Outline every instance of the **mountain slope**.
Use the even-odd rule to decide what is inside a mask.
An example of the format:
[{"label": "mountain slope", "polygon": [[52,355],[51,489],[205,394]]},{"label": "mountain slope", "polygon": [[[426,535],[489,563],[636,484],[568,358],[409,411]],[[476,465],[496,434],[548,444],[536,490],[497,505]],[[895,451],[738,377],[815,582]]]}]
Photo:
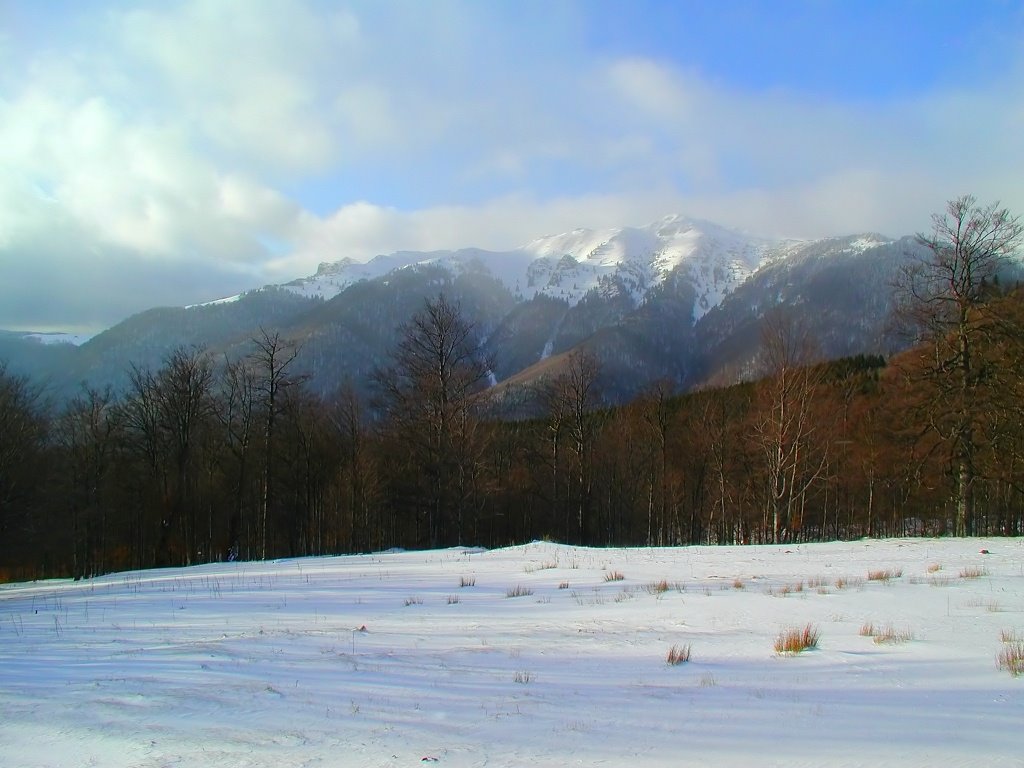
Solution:
[{"label": "mountain slope", "polygon": [[777,252],[780,243],[731,231],[709,222],[671,216],[644,228],[621,228],[601,230],[578,229],[568,233],[539,238],[515,250],[499,252],[470,248],[455,251],[401,252],[378,256],[363,264],[347,258],[333,263],[322,263],[314,275],[289,282],[280,287],[307,297],[332,298],[359,281],[378,279],[394,271],[418,264],[434,264],[456,272],[486,269],[517,297],[526,300],[542,295],[577,305],[588,293],[610,282],[619,283],[638,305],[650,291],[683,266],[698,289],[694,320],[719,302],[721,298]]},{"label": "mountain slope", "polygon": [[778,241],[735,232],[708,222],[673,215],[643,228],[583,229],[537,239],[515,250],[498,252],[473,248],[431,252],[395,252],[360,264],[349,259],[323,264],[309,277],[192,307],[155,309],[134,316],[79,346],[33,344],[31,349],[4,336],[1,352],[14,368],[47,375],[58,393],[68,394],[82,382],[123,386],[130,363],[153,368],[177,345],[201,345],[218,357],[243,358],[261,328],[275,330],[302,346],[299,361],[314,389],[325,394],[348,380],[366,394],[374,368],[384,362],[409,317],[440,292],[459,304],[492,362],[495,381],[511,378],[528,384],[558,369],[544,361],[583,350],[602,361],[604,394],[611,401],[627,400],[655,380],[665,379],[682,388],[749,375],[757,345],[759,320],[771,307],[785,305],[814,323],[825,356],[888,351],[895,342],[884,334],[893,276],[917,246],[912,239],[894,240],[871,234],[811,241]]}]

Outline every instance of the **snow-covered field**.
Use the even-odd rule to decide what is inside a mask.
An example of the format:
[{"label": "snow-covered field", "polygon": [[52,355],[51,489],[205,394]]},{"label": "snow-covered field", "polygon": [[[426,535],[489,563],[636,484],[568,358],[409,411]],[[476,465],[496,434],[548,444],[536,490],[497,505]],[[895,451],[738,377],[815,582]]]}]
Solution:
[{"label": "snow-covered field", "polygon": [[[1024,638],[1024,540],[1020,539],[866,541],[798,546],[659,549],[585,549],[538,543],[496,551],[452,550],[217,565],[113,575],[84,582],[57,581],[0,586],[0,763],[7,768],[46,766],[274,766],[402,766],[437,762],[449,766],[882,766],[1024,766],[1024,681],[996,667],[1005,639]],[[811,624],[821,633],[817,649],[781,656],[773,647],[779,632]],[[691,661],[671,667],[665,657],[672,646],[691,648]]]}]

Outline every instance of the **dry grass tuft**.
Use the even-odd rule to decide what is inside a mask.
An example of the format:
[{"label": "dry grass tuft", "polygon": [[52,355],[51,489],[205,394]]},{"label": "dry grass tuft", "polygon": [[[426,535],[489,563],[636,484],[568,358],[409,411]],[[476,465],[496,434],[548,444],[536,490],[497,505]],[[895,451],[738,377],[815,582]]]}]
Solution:
[{"label": "dry grass tuft", "polygon": [[533,590],[527,587],[521,585],[517,585],[511,588],[506,591],[506,598],[512,598],[525,596],[529,596],[533,594]]},{"label": "dry grass tuft", "polygon": [[927,573],[932,574],[942,570],[942,565],[937,563],[932,563],[927,568]]},{"label": "dry grass tuft", "polygon": [[891,625],[886,625],[885,627],[875,628],[871,634],[875,644],[899,644],[909,642],[915,639],[912,631],[908,629],[904,630],[897,630]]},{"label": "dry grass tuft", "polygon": [[666,661],[669,665],[674,666],[685,663],[690,661],[691,653],[691,644],[683,645],[672,645],[667,654]]},{"label": "dry grass tuft", "polygon": [[732,585],[733,589],[740,590],[745,589],[745,584],[741,578],[738,577],[734,579]]},{"label": "dry grass tuft", "polygon": [[452,605],[460,603],[460,599],[458,595],[447,595],[447,604]]},{"label": "dry grass tuft", "polygon": [[962,569],[959,574],[962,579],[970,579],[979,578],[987,575],[987,571],[983,568],[973,566],[969,566]]},{"label": "dry grass tuft", "polygon": [[827,578],[821,577],[814,577],[807,580],[807,585],[809,589],[814,589],[819,591],[829,586],[830,582]]},{"label": "dry grass tuft", "polygon": [[892,579],[901,577],[903,573],[902,569],[887,569],[885,570],[875,570],[869,571],[867,577],[869,581],[878,581],[887,582]]},{"label": "dry grass tuft", "polygon": [[540,563],[533,563],[527,564],[524,568],[525,573],[532,573],[537,571],[555,569],[559,568],[559,564],[556,559],[555,561],[544,561]]},{"label": "dry grass tuft", "polygon": [[513,680],[515,683],[524,684],[528,684],[534,680],[534,676],[533,673],[526,671],[518,671],[514,673]]},{"label": "dry grass tuft", "polygon": [[1024,641],[1020,640],[1015,640],[1005,643],[997,657],[997,665],[998,669],[1009,672],[1014,678],[1024,674]]},{"label": "dry grass tuft", "polygon": [[816,648],[819,640],[820,634],[818,628],[809,623],[802,628],[792,628],[785,630],[779,634],[775,641],[774,646],[776,652],[782,654],[796,654],[810,648]]},{"label": "dry grass tuft", "polygon": [[625,578],[622,572],[616,570],[605,572],[604,579],[605,582],[612,582],[621,581]]},{"label": "dry grass tuft", "polygon": [[475,576],[461,576],[459,582],[459,587],[461,588],[472,587],[476,585],[476,580]]},{"label": "dry grass tuft", "polygon": [[836,589],[841,590],[848,588],[858,588],[864,585],[864,579],[853,577],[840,577],[836,579],[835,584]]},{"label": "dry grass tuft", "polygon": [[407,607],[414,605],[419,605],[423,604],[423,599],[418,596],[410,596],[405,599],[404,604]]},{"label": "dry grass tuft", "polygon": [[994,600],[989,600],[979,597],[968,599],[964,604],[965,607],[974,608],[983,608],[992,613],[1000,612],[1002,610],[998,602]]},{"label": "dry grass tuft", "polygon": [[558,584],[558,589],[563,590],[568,589],[570,585],[571,584],[567,581],[563,581]]},{"label": "dry grass tuft", "polygon": [[656,582],[652,582],[644,586],[643,589],[650,594],[659,595],[674,589],[681,592],[683,591],[683,586],[677,582],[669,582],[665,579]]},{"label": "dry grass tuft", "polygon": [[910,630],[897,630],[890,624],[883,626],[876,626],[871,622],[867,622],[860,628],[860,635],[863,636],[871,637],[876,644],[896,644],[908,642],[914,640],[914,633]]},{"label": "dry grass tuft", "polygon": [[782,596],[784,597],[792,593],[803,593],[805,585],[803,581],[799,581],[792,584],[784,584],[777,587],[778,588],[768,588],[768,594],[774,596]]},{"label": "dry grass tuft", "polygon": [[1007,643],[1024,642],[1024,634],[1013,630],[1004,629],[1000,631],[1000,641],[1003,643]]}]

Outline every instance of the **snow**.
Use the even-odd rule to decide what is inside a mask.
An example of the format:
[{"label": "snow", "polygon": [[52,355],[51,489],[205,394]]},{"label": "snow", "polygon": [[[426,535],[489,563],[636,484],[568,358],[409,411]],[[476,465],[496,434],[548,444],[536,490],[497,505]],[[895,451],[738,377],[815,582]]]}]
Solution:
[{"label": "snow", "polygon": [[357,281],[382,278],[394,270],[418,264],[437,263],[455,273],[480,266],[487,270],[516,296],[527,300],[541,294],[575,305],[589,292],[599,288],[603,280],[616,278],[638,306],[650,291],[681,266],[688,266],[686,273],[697,293],[693,316],[695,322],[756,270],[803,241],[779,241],[732,231],[710,222],[673,215],[641,228],[576,229],[570,232],[542,237],[512,251],[489,251],[477,248],[426,252],[403,251],[378,256],[363,264],[350,258],[321,263],[316,273],[279,286],[306,297],[332,298]]},{"label": "snow", "polygon": [[873,233],[860,236],[853,240],[850,247],[855,251],[860,252],[892,242],[892,239]]},{"label": "snow", "polygon": [[221,305],[234,303],[241,299],[244,294],[238,294],[226,297],[198,304],[188,305],[184,309],[191,309],[197,307],[204,307]]},{"label": "snow", "polygon": [[[996,668],[1001,631],[1024,633],[1024,540],[1020,539],[910,539],[792,546],[590,549],[539,543],[493,551],[463,549],[223,564],[112,575],[87,581],[51,581],[0,586],[0,761],[9,768],[60,766],[403,766],[435,761],[446,766],[716,766],[779,765],[1020,766],[1023,752],[1024,681]],[[779,631],[812,623],[820,630],[819,647],[794,656],[777,655],[772,646]],[[861,633],[866,623],[895,629],[905,642],[879,643]],[[673,667],[665,662],[670,646],[691,644],[692,661]],[[870,571],[890,571],[888,581],[868,579]]]},{"label": "snow", "polygon": [[90,333],[39,332],[25,334],[24,338],[33,341],[46,345],[63,344],[69,344],[75,346],[80,346],[92,338],[96,334]]},{"label": "snow", "polygon": [[403,268],[427,258],[427,254],[408,252],[398,252],[386,255],[380,255],[364,263],[347,258],[331,263],[321,263],[317,271],[314,275],[289,282],[280,287],[308,298],[320,297],[326,299],[333,298],[350,285],[360,281],[381,277],[394,270]]}]

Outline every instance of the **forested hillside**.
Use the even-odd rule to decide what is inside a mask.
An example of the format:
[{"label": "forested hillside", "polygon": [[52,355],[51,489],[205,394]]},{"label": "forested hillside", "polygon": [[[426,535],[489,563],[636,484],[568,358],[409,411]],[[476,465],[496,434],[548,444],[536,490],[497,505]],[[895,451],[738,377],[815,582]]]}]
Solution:
[{"label": "forested hillside", "polygon": [[[8,578],[97,574],[105,571],[236,558],[260,558],[460,544],[494,546],[540,538],[597,545],[790,542],[868,536],[954,533],[957,525],[956,446],[937,425],[954,417],[942,401],[942,379],[925,374],[935,348],[921,346],[892,362],[865,356],[812,365],[813,335],[777,314],[762,328],[763,379],[675,398],[657,386],[627,406],[600,410],[601,371],[593,359],[578,355],[546,383],[520,395],[533,417],[509,421],[489,417],[485,369],[473,358],[472,331],[444,299],[428,303],[410,324],[390,367],[378,372],[376,400],[367,403],[345,388],[326,398],[315,396],[291,370],[296,350],[269,333],[252,341],[249,356],[224,366],[196,350],[176,349],[155,371],[133,370],[126,396],[87,390],[58,411],[50,412],[34,382],[5,373],[0,377],[2,574]],[[977,387],[973,486],[966,534],[1024,534],[1020,478],[1024,451],[1023,301],[1016,295],[997,300],[1002,326],[976,358],[986,374]]]},{"label": "forested hillside", "polygon": [[609,381],[600,359],[581,347],[550,358],[526,380],[497,385],[484,343],[496,326],[478,327],[443,293],[424,301],[398,330],[389,358],[367,375],[365,390],[343,383],[325,396],[312,388],[299,363],[299,347],[279,333],[262,329],[235,357],[211,354],[200,347],[177,347],[155,366],[129,365],[125,393],[87,388],[65,404],[48,403],[42,384],[0,368],[0,575],[6,578],[96,574],[112,570],[214,561],[463,544],[494,546],[543,538],[590,545],[790,542],[883,535],[1021,535],[1024,531],[1024,292],[999,286],[1000,268],[1024,237],[1020,219],[964,196],[935,218],[933,236],[920,238],[925,255],[901,270],[893,298],[892,325],[916,343],[887,364],[879,355],[823,360],[816,327],[801,308],[778,306],[760,315],[755,372],[747,383],[675,396],[673,383],[655,383],[626,405],[610,407],[601,393]]}]

